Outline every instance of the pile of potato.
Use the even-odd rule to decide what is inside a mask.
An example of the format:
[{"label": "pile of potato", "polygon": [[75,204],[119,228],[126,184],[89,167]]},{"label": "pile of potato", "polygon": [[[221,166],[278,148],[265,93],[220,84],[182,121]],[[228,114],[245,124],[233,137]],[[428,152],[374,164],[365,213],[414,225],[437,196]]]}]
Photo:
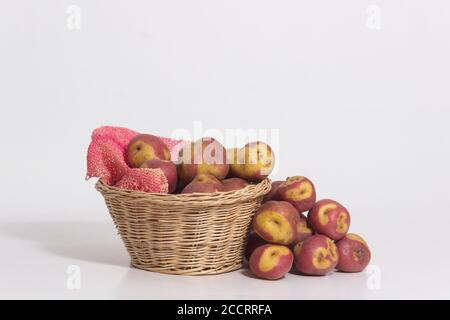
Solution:
[{"label": "pile of potato", "polygon": [[240,189],[251,183],[258,183],[267,177],[273,169],[275,160],[272,150],[267,144],[259,141],[249,143],[241,148],[230,149],[226,150],[222,144],[213,138],[205,137],[186,145],[180,150],[177,161],[172,161],[169,149],[159,137],[147,134],[139,134],[130,141],[126,150],[126,157],[129,166],[133,168],[144,168],[161,169],[167,179],[169,193],[202,193],[223,192]]},{"label": "pile of potato", "polygon": [[[350,222],[350,215],[347,209],[336,201],[329,199],[316,200],[316,193],[314,185],[308,178],[301,176],[289,177],[286,181],[273,181],[271,190],[265,197],[262,205],[255,215],[252,224],[252,231],[249,236],[246,253],[250,269],[255,276],[266,279],[278,279],[283,277],[294,265],[299,273],[306,275],[325,275],[335,269],[345,272],[360,272],[368,265],[371,255],[368,245],[359,235],[348,233]],[[308,211],[307,217],[302,213]]]},{"label": "pile of potato", "polygon": [[[368,245],[359,235],[348,233],[350,222],[350,215],[347,209],[336,201],[329,199],[316,200],[316,190],[313,184],[308,178],[301,176],[294,176],[282,181],[273,181],[271,190],[265,197],[262,205],[255,215],[252,224],[252,230],[249,236],[246,253],[250,269],[255,276],[266,279],[278,279],[284,276],[294,265],[301,274],[310,275],[325,275],[335,269],[346,272],[360,272],[369,264],[371,255]],[[203,193],[224,192],[241,189],[252,183],[256,183],[266,178],[272,172],[275,162],[274,152],[266,143],[257,141],[247,144],[241,148],[227,149],[215,139],[206,137],[185,145],[180,151],[177,161],[172,161],[169,149],[160,138],[147,134],[139,134],[132,138],[126,149],[127,164],[132,168],[142,168],[161,169],[167,180],[169,193]]]}]

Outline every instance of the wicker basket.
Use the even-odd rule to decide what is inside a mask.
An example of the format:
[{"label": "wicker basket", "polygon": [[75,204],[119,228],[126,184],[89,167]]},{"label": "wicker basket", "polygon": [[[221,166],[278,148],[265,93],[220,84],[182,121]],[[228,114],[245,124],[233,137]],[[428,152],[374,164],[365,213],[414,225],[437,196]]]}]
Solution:
[{"label": "wicker basket", "polygon": [[125,190],[109,186],[98,180],[95,188],[101,192],[120,235],[131,257],[131,264],[138,268],[150,271],[173,274],[196,275],[217,274],[242,268],[244,250],[249,226],[253,215],[260,205],[262,198],[271,189],[271,182],[267,179],[257,184],[248,186],[240,190],[210,194],[186,194],[180,195],[148,193]]}]

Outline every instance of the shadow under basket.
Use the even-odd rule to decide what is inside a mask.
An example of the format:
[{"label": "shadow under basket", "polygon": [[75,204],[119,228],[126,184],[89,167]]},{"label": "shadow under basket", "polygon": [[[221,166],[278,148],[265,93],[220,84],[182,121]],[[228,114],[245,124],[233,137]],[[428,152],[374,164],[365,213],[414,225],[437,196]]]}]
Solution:
[{"label": "shadow under basket", "polygon": [[259,183],[236,191],[223,192],[204,194],[170,194],[148,193],[121,189],[107,185],[99,180],[96,185],[96,189],[103,195],[107,206],[122,239],[131,258],[131,264],[135,267],[149,271],[164,273],[184,275],[202,275],[223,273],[241,268],[243,263],[243,256],[247,239],[247,234],[253,215],[259,207],[263,197],[271,188],[271,181],[267,179]]}]

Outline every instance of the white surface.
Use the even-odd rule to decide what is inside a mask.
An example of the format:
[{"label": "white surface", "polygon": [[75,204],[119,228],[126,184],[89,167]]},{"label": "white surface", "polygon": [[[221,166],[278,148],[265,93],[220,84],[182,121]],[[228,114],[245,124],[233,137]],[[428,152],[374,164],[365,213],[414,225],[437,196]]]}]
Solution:
[{"label": "white surface", "polygon": [[[450,298],[449,214],[450,202],[450,104],[449,59],[450,3],[446,1],[237,1],[4,1],[0,2],[0,107],[1,178],[0,191],[0,298],[383,298]],[[320,198],[332,197],[346,205],[352,215],[352,231],[363,235],[372,247],[374,264],[381,271],[380,290],[370,290],[367,285],[369,274],[335,274],[324,278],[312,278],[290,275],[276,282],[256,280],[239,272],[207,277],[185,277],[154,274],[128,268],[128,258],[111,222],[101,197],[93,188],[94,181],[85,182],[85,155],[91,129],[103,124],[119,125],[168,136],[178,128],[192,129],[194,120],[201,120],[204,128],[228,129],[249,128],[279,129],[278,170],[273,179],[298,174],[306,175],[315,182]],[[81,7],[81,30],[68,30],[66,8],[72,3]],[[71,264],[81,267],[81,290],[68,290],[66,270]],[[366,10],[369,4],[381,8],[381,30],[368,30]]]},{"label": "white surface", "polygon": [[[373,264],[379,266],[381,278],[371,282],[370,277],[376,275],[364,273],[354,274],[334,273],[325,277],[310,277],[288,274],[284,279],[277,281],[269,281],[254,279],[244,270],[213,276],[175,276],[147,272],[129,267],[128,257],[109,219],[84,221],[54,218],[56,219],[19,221],[1,224],[0,251],[7,254],[0,267],[1,277],[0,298],[22,298],[105,299],[277,299],[333,299],[448,298],[448,279],[449,261],[442,258],[442,251],[448,251],[443,246],[433,245],[429,247],[431,240],[417,241],[403,241],[404,233],[399,236],[383,232],[383,239],[370,239],[374,255]],[[71,265],[80,266],[81,276],[81,285],[79,290],[68,290],[66,269]],[[441,244],[446,241],[445,237],[432,239]],[[369,282],[381,285],[378,289],[371,286]]]}]

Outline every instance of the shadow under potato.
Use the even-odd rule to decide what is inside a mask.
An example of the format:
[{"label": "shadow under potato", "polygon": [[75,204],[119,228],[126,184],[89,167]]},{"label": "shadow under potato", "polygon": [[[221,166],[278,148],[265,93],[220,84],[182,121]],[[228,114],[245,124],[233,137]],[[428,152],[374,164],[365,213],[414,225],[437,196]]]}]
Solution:
[{"label": "shadow under potato", "polygon": [[254,275],[247,267],[244,267],[244,268],[240,270],[240,273],[245,276],[251,278],[261,280],[265,280],[260,278],[259,278]]},{"label": "shadow under potato", "polygon": [[96,221],[38,221],[16,222],[0,224],[0,234],[13,238],[33,242],[47,251],[53,254],[64,257],[105,264],[130,267],[130,260],[128,255],[113,224],[111,223]]}]

